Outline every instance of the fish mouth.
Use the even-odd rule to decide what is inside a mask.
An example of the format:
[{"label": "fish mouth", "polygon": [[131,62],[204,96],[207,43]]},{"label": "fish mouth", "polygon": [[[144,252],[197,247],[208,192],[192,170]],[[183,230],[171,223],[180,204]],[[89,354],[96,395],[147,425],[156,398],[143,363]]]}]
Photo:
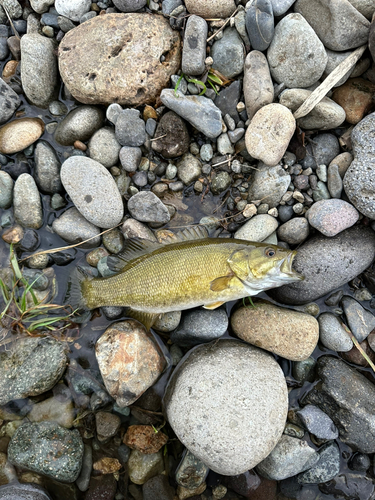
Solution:
[{"label": "fish mouth", "polygon": [[305,278],[303,275],[293,269],[292,268],[293,261],[296,255],[297,255],[297,251],[293,251],[286,257],[281,261],[280,270],[281,272],[289,277],[294,280],[304,280]]}]

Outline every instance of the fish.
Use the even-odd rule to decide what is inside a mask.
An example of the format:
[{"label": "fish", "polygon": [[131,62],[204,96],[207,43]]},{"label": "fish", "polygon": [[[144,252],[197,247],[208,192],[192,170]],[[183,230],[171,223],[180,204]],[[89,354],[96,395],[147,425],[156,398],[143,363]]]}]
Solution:
[{"label": "fish", "polygon": [[108,267],[117,274],[99,279],[90,277],[79,267],[69,283],[66,301],[74,309],[89,310],[104,306],[127,306],[127,315],[137,319],[149,329],[160,314],[173,311],[184,310],[200,306],[212,310],[227,302],[255,295],[268,289],[304,279],[302,275],[292,269],[293,260],[297,252],[266,243],[262,243],[230,238],[209,238],[206,230],[199,226],[181,231],[158,243],[137,239],[128,239],[124,252],[107,258]]}]

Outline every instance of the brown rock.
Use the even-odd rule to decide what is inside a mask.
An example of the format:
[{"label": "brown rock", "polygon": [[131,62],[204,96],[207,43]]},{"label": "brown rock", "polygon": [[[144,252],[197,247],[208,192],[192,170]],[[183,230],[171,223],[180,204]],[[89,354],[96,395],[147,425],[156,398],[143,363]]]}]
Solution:
[{"label": "brown rock", "polygon": [[[128,14],[109,14],[96,17],[80,25],[66,34],[59,47],[59,67],[61,76],[68,89],[78,101],[88,104],[109,104],[116,102],[122,105],[136,106],[155,102],[162,89],[169,85],[170,76],[176,73],[180,65],[181,53],[179,32],[172,30],[167,20],[160,16],[143,13],[130,13]],[[162,55],[164,60],[160,62]]]},{"label": "brown rock", "polygon": [[17,68],[19,64],[19,61],[11,60],[5,64],[5,65],[3,69],[2,77],[6,82],[7,80],[7,79],[13,76],[16,72]]},{"label": "brown rock", "polygon": [[231,322],[234,333],[243,340],[251,344],[291,360],[296,361],[307,359],[316,347],[319,337],[319,325],[316,319],[309,314],[278,307],[266,301],[255,301],[255,307],[241,307],[232,315]]},{"label": "brown rock", "polygon": [[143,118],[146,122],[150,117],[158,121],[159,117],[156,111],[152,106],[146,105],[143,112]]},{"label": "brown rock", "polygon": [[225,18],[230,16],[236,10],[236,6],[233,0],[185,0],[186,7],[190,14],[194,14],[201,17],[206,18]]},{"label": "brown rock", "polygon": [[353,160],[353,158],[352,154],[348,152],[344,152],[335,157],[331,162],[329,166],[333,165],[337,165],[339,173],[342,179],[344,178],[346,172],[351,164]]},{"label": "brown rock", "polygon": [[169,111],[163,115],[157,128],[155,134],[155,138],[161,138],[152,142],[152,149],[166,158],[174,158],[185,154],[189,149],[190,137],[185,123],[183,119],[179,117],[176,113]]},{"label": "brown rock", "polygon": [[19,152],[23,150],[38,140],[44,131],[44,124],[42,120],[38,118],[20,118],[22,119],[17,119],[10,122],[0,128],[0,153],[7,154],[11,154]]},{"label": "brown rock", "polygon": [[[351,363],[364,367],[368,366],[368,363],[356,346],[352,346],[354,347],[349,351],[340,353],[340,356],[345,360]],[[369,345],[370,341],[367,340],[367,339],[360,343],[361,347],[373,363],[375,363],[375,354]],[[374,334],[369,334],[372,335]]]},{"label": "brown rock", "polygon": [[352,124],[356,124],[360,122],[364,116],[374,108],[375,84],[361,78],[353,78],[355,79],[350,79],[343,85],[334,89],[332,99],[344,109],[346,114],[346,121]]},{"label": "brown rock", "polygon": [[146,425],[133,425],[128,428],[123,441],[126,445],[132,449],[135,449],[145,454],[151,454],[156,453],[168,442],[168,437],[164,433],[160,432],[156,432],[152,426]]},{"label": "brown rock", "polygon": [[99,441],[105,441],[110,438],[114,436],[118,431],[120,427],[121,423],[120,417],[109,412],[100,411],[95,415],[96,425],[96,429],[98,436]]},{"label": "brown rock", "polygon": [[96,355],[100,370],[106,387],[111,396],[115,398],[117,403],[121,407],[128,406],[138,399],[146,389],[153,385],[161,374],[165,366],[165,360],[152,338],[147,333],[145,328],[135,320],[127,320],[112,324],[99,339],[96,344]]},{"label": "brown rock", "polygon": [[93,463],[93,469],[96,471],[100,472],[102,474],[112,474],[117,471],[121,469],[122,466],[118,459],[109,457],[104,457]]},{"label": "brown rock", "polygon": [[2,238],[6,243],[10,244],[14,244],[18,243],[22,240],[24,233],[24,231],[22,227],[18,225],[16,225],[4,231],[3,235],[2,233]]}]

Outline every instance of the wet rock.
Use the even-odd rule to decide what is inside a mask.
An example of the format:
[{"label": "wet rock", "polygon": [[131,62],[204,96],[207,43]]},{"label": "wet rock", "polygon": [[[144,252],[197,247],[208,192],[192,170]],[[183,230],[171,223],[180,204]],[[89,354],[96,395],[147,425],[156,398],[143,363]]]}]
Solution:
[{"label": "wet rock", "polygon": [[67,428],[73,427],[73,422],[75,418],[75,413],[72,401],[69,399],[61,400],[57,397],[53,397],[34,405],[31,411],[26,417],[32,422],[52,421],[55,422],[61,426]]},{"label": "wet rock", "polygon": [[12,205],[13,195],[13,189],[14,183],[11,177],[7,172],[0,170],[0,209],[8,209]]},{"label": "wet rock", "polygon": [[187,9],[190,14],[195,14],[204,18],[224,18],[228,17],[232,15],[236,8],[235,4],[233,0],[186,0],[185,3]]},{"label": "wet rock", "polygon": [[120,417],[112,413],[103,411],[100,411],[95,414],[96,429],[99,441],[104,442],[108,441],[112,437],[116,435],[121,425],[121,421]]},{"label": "wet rock", "polygon": [[22,226],[37,229],[41,227],[43,223],[43,215],[41,202],[39,193],[33,177],[30,175],[25,173],[20,175],[16,181],[14,186],[13,199],[15,220]]},{"label": "wet rock", "polygon": [[275,447],[267,457],[257,467],[257,472],[268,479],[281,480],[291,477],[312,467],[318,462],[319,456],[317,452],[304,441],[283,434]]},{"label": "wet rock", "polygon": [[313,357],[310,357],[305,360],[293,363],[293,377],[298,381],[303,382],[308,381],[312,382],[314,379],[314,369],[316,362]]},{"label": "wet rock", "polygon": [[278,83],[283,83],[290,88],[305,88],[310,86],[317,82],[322,75],[327,62],[327,55],[323,45],[313,29],[304,17],[297,13],[286,15],[276,26],[273,39],[267,53],[267,58],[270,66],[270,70],[273,77]]},{"label": "wet rock", "polygon": [[116,139],[122,146],[135,147],[142,146],[146,140],[146,135],[145,124],[140,115],[140,111],[135,109],[124,109],[118,116],[116,121],[115,128]]},{"label": "wet rock", "polygon": [[204,134],[209,138],[214,139],[220,135],[222,131],[221,115],[220,111],[211,100],[203,96],[186,96],[179,91],[178,90],[176,96],[173,89],[164,89],[161,93],[160,98],[163,104],[193,125],[198,130]]},{"label": "wet rock", "polygon": [[326,236],[331,237],[352,226],[356,223],[359,217],[359,214],[355,208],[350,204],[340,199],[333,199],[329,200],[322,200],[313,204],[306,214],[306,216],[311,226],[312,226]]},{"label": "wet rock", "polygon": [[352,124],[356,124],[360,122],[365,115],[373,108],[373,98],[375,91],[375,84],[361,78],[354,78],[349,80],[343,85],[334,90],[332,98],[339,105],[343,108],[346,114],[346,121]]},{"label": "wet rock", "polygon": [[104,114],[102,110],[93,106],[80,106],[69,112],[67,116],[60,122],[56,129],[54,136],[56,142],[64,146],[73,145],[76,140],[84,142],[88,140],[95,132],[103,126],[104,122]]},{"label": "wet rock", "polygon": [[352,298],[348,296],[344,296],[341,303],[350,329],[355,337],[359,342],[363,342],[368,336],[375,327],[375,316],[361,306],[357,301]]},{"label": "wet rock", "polygon": [[165,367],[165,361],[152,339],[148,336],[144,327],[134,320],[129,320],[117,323],[109,327],[96,343],[96,356],[105,385],[111,396],[115,398],[117,404],[121,407],[129,406],[141,396],[146,389],[155,383]]},{"label": "wet rock", "polygon": [[274,98],[274,89],[267,60],[264,54],[253,49],[246,57],[244,69],[244,77],[243,88],[248,118],[251,120],[257,111],[264,106],[272,103]]},{"label": "wet rock", "polygon": [[162,223],[163,224],[169,222],[170,216],[168,209],[155,194],[149,191],[144,191],[139,193],[138,193],[131,197],[128,203],[128,209],[132,217],[139,221],[144,222]]},{"label": "wet rock", "polygon": [[[354,347],[349,351],[344,353],[340,353],[341,358],[348,362],[356,365],[365,367],[369,366],[367,361],[362,354],[357,348],[358,347]],[[372,350],[368,343],[367,339],[359,344],[362,350],[367,356],[373,364],[375,361],[375,354]]]},{"label": "wet rock", "polygon": [[8,450],[8,457],[10,462],[18,467],[22,467],[53,478],[57,480],[70,483],[75,481],[79,474],[81,468],[84,446],[78,430],[71,431],[64,428],[53,422],[31,423],[26,422],[19,427],[11,439]]},{"label": "wet rock", "polygon": [[[122,105],[135,106],[154,102],[162,89],[168,86],[170,76],[176,73],[180,65],[181,51],[179,33],[171,29],[168,21],[162,17],[146,13],[139,14],[132,13],[128,14],[110,14],[93,18],[67,33],[59,46],[59,67],[62,79],[73,97],[86,104],[110,104],[115,102]],[[133,52],[142,54],[142,58],[129,58],[128,54]],[[166,59],[160,64],[160,59],[163,54]],[[96,50],[99,45],[101,50]]]},{"label": "wet rock", "polygon": [[299,249],[293,265],[296,270],[305,276],[304,281],[283,286],[268,292],[273,298],[282,303],[302,304],[316,299],[343,285],[358,275],[372,263],[375,247],[375,234],[365,227],[354,226],[331,238],[317,236],[302,245]]},{"label": "wet rock", "polygon": [[189,153],[186,153],[177,164],[177,174],[179,179],[186,185],[190,184],[201,176],[202,172],[202,167],[200,161],[193,155]]},{"label": "wet rock", "polygon": [[320,340],[323,345],[329,349],[334,350],[332,351],[347,352],[353,348],[353,343],[340,320],[332,313],[327,312],[320,315],[318,319],[320,334]]},{"label": "wet rock", "polygon": [[355,453],[351,458],[349,465],[350,469],[358,471],[365,472],[370,468],[371,462],[368,456],[368,455],[360,453]]},{"label": "wet rock", "polygon": [[217,174],[213,179],[211,185],[211,189],[212,193],[216,195],[221,193],[229,188],[233,179],[231,177],[227,172],[223,171]]},{"label": "wet rock", "polygon": [[[213,343],[195,347],[174,372],[167,387],[164,398],[164,407],[169,422],[179,439],[192,453],[214,471],[226,475],[240,474],[248,470],[269,454],[283,431],[287,408],[287,397],[285,380],[280,369],[271,356],[256,348],[234,340],[220,340]],[[203,417],[205,422],[204,429],[201,425]],[[227,411],[228,407],[232,408],[231,413]]]},{"label": "wet rock", "polygon": [[123,216],[124,211],[122,199],[117,187],[111,175],[106,168],[99,163],[87,157],[74,157],[67,158],[61,168],[61,180],[64,187],[75,205],[82,215],[91,223],[102,228],[110,228],[119,224]]},{"label": "wet rock", "polygon": [[273,217],[267,214],[261,214],[254,217],[247,222],[238,230],[236,232],[234,236],[235,238],[242,239],[250,241],[262,242],[276,230],[278,226],[277,220]]},{"label": "wet rock", "polygon": [[0,78],[0,124],[6,123],[12,116],[16,109],[17,109],[21,102],[19,97],[16,93],[4,80]]},{"label": "wet rock", "polygon": [[165,500],[174,500],[174,488],[169,484],[167,476],[163,475],[157,475],[150,479],[142,485],[143,500],[154,500],[158,498]]},{"label": "wet rock", "polygon": [[133,450],[130,455],[129,461],[128,462],[129,478],[134,484],[142,485],[150,479],[155,476],[162,473],[164,469],[164,462],[162,452],[160,451],[156,453],[146,455],[137,450]]},{"label": "wet rock", "polygon": [[208,467],[200,460],[191,453],[190,451],[186,450],[181,461],[176,470],[176,474],[175,475],[177,484],[185,488],[192,490],[199,488],[204,482],[206,478],[209,471]]},{"label": "wet rock", "polygon": [[89,153],[90,158],[102,164],[104,167],[109,168],[117,164],[121,147],[117,140],[113,129],[108,127],[104,127],[95,132],[88,143]]},{"label": "wet rock", "polygon": [[17,500],[22,498],[22,500],[50,500],[50,498],[44,490],[39,486],[35,484],[21,484],[16,482],[12,482],[12,484],[7,485],[0,488],[0,500]]},{"label": "wet rock", "polygon": [[38,140],[44,131],[44,124],[42,120],[38,118],[20,118],[22,119],[17,119],[10,122],[0,128],[0,153],[7,154],[13,154],[23,150]]},{"label": "wet rock", "polygon": [[154,454],[158,452],[168,441],[168,437],[164,433],[160,431],[156,433],[153,427],[148,425],[132,425],[129,426],[125,435],[123,441],[129,448],[137,450],[145,454]]},{"label": "wet rock", "polygon": [[193,346],[205,342],[209,342],[222,336],[226,332],[228,325],[228,318],[224,309],[208,310],[199,309],[186,312],[184,312],[181,323],[171,337],[172,342],[182,346]]},{"label": "wet rock", "polygon": [[277,165],[274,167],[269,167],[261,162],[259,162],[258,167],[252,177],[252,180],[249,191],[248,200],[250,203],[257,200],[262,200],[262,203],[267,203],[270,208],[277,207],[279,204],[283,196],[287,191],[291,180],[291,176],[287,174],[281,166]]},{"label": "wet rock", "polygon": [[374,494],[375,489],[373,481],[362,474],[354,473],[347,473],[342,475],[338,475],[333,479],[326,483],[321,483],[319,487],[320,491],[324,494],[329,495],[333,494],[342,498],[360,500],[371,500],[371,498]]},{"label": "wet rock", "polygon": [[326,440],[332,440],[338,438],[338,431],[332,420],[321,410],[315,406],[311,405],[307,405],[301,410],[296,412],[297,414],[303,424],[308,431],[319,439]]},{"label": "wet rock", "polygon": [[246,132],[245,138],[247,151],[254,158],[260,159],[267,165],[273,166],[277,165],[283,156],[289,144],[289,142],[294,133],[296,125],[295,120],[291,112],[286,107],[276,103],[263,106],[254,116]]},{"label": "wet rock", "polygon": [[294,7],[296,12],[300,13],[312,27],[327,48],[333,50],[342,51],[358,47],[366,43],[368,38],[370,22],[358,12],[349,2],[337,0],[330,0],[323,2],[320,0],[297,0]]},{"label": "wet rock", "polygon": [[55,44],[51,39],[36,33],[22,35],[21,41],[21,74],[22,86],[25,94],[32,104],[42,108],[47,108],[48,104],[54,99],[57,90],[58,78],[58,74],[57,61],[55,53]]},{"label": "wet rock", "polygon": [[329,443],[318,451],[319,455],[319,460],[316,465],[315,465],[307,471],[298,476],[298,482],[304,484],[312,484],[325,483],[333,479],[339,474],[340,468],[340,451],[336,443]]},{"label": "wet rock", "polygon": [[39,188],[44,192],[48,194],[54,194],[62,191],[62,187],[60,179],[60,169],[61,165],[56,153],[50,144],[44,141],[41,141],[37,143],[35,150],[35,169],[34,171],[35,179]]},{"label": "wet rock", "polygon": [[278,307],[266,301],[255,301],[255,307],[241,307],[235,311],[231,318],[231,325],[235,334],[244,341],[290,360],[297,361],[303,360],[309,357],[316,347],[319,337],[319,326],[317,320],[310,315],[300,312]]},{"label": "wet rock", "polygon": [[130,218],[125,221],[121,228],[121,230],[127,239],[136,238],[146,239],[151,241],[156,242],[156,238],[151,230],[147,226],[136,220]]},{"label": "wet rock", "polygon": [[208,28],[207,22],[199,16],[191,15],[188,19],[185,29],[181,68],[183,73],[189,75],[201,75],[205,69],[206,47],[206,43]]},{"label": "wet rock", "polygon": [[[308,130],[327,130],[335,128],[341,125],[345,120],[345,110],[331,99],[325,96],[308,114],[297,121],[298,125]],[[294,112],[301,106],[312,93],[310,90],[302,89],[289,89],[284,91],[280,97],[280,103]]]},{"label": "wet rock", "polygon": [[84,451],[81,470],[79,476],[76,481],[76,484],[80,491],[85,492],[89,487],[92,469],[92,449],[90,445],[84,444]]},{"label": "wet rock", "polygon": [[165,158],[174,158],[182,155],[188,152],[190,140],[189,134],[185,123],[178,115],[173,112],[167,112],[162,117],[157,127],[155,134],[155,138],[158,139],[152,142],[152,149],[160,154]]},{"label": "wet rock", "polygon": [[274,33],[274,18],[272,2],[271,0],[258,0],[252,2],[246,12],[246,28],[249,38],[251,46],[254,50],[261,51],[265,51],[269,46],[272,40]]},{"label": "wet rock", "polygon": [[[303,403],[309,403],[317,406],[327,414],[332,419],[339,431],[340,439],[344,442],[364,453],[372,453],[375,448],[375,428],[374,405],[375,387],[367,378],[349,366],[342,360],[328,356],[323,356],[318,359],[317,366],[318,373],[321,383],[305,396]],[[360,400],[362,405],[357,405]]]},{"label": "wet rock", "polygon": [[53,221],[52,226],[53,231],[66,241],[73,244],[90,239],[90,240],[80,246],[83,248],[92,248],[97,247],[100,243],[100,229],[86,220],[75,207],[74,207],[67,210],[58,218]]},{"label": "wet rock", "polygon": [[210,55],[213,59],[212,68],[218,71],[229,79],[233,78],[240,74],[243,70],[244,58],[244,50],[242,41],[236,29],[234,28],[227,28],[223,33],[222,38],[214,43],[211,50]]},{"label": "wet rock", "polygon": [[278,238],[282,241],[292,245],[297,245],[301,243],[308,237],[309,233],[309,224],[306,218],[302,217],[295,217],[280,226],[277,231]]}]

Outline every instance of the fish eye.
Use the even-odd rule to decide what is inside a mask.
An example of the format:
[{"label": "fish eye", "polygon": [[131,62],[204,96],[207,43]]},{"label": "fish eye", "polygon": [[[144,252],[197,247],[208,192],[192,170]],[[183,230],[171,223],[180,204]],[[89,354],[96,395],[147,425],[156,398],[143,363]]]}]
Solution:
[{"label": "fish eye", "polygon": [[274,249],[272,248],[267,248],[265,251],[265,255],[268,257],[273,257],[275,254],[276,253]]}]

